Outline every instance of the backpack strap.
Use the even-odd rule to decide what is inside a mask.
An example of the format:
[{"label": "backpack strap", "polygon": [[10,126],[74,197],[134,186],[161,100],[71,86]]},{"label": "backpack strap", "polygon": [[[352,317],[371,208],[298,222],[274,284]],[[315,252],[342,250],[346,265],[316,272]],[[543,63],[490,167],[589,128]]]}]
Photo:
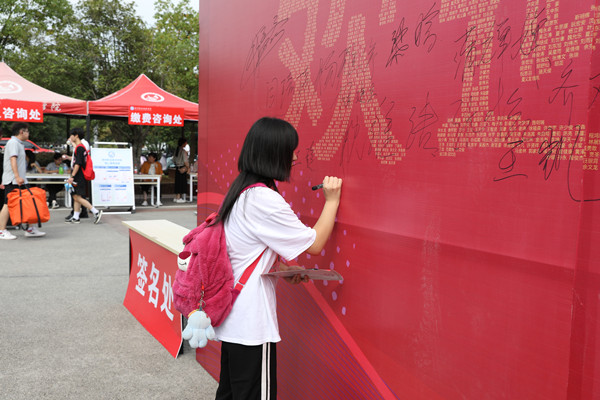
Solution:
[{"label": "backpack strap", "polygon": [[[240,292],[245,285],[258,264],[259,261],[266,250],[266,247],[253,263],[245,269],[242,275],[239,280],[234,286],[234,290]],[[249,189],[255,187],[268,187],[263,183],[257,183],[250,185],[242,190],[240,194]]]},{"label": "backpack strap", "polygon": [[251,265],[246,268],[238,282],[235,284],[234,289],[240,292],[245,285],[258,264],[259,261],[262,257],[266,250],[266,247],[263,251]]},{"label": "backpack strap", "polygon": [[84,161],[85,165],[80,167],[83,168],[87,167],[87,162],[88,152],[84,144],[80,143],[80,144],[76,146],[73,155],[75,158],[77,150],[80,147],[82,147],[84,151]]}]

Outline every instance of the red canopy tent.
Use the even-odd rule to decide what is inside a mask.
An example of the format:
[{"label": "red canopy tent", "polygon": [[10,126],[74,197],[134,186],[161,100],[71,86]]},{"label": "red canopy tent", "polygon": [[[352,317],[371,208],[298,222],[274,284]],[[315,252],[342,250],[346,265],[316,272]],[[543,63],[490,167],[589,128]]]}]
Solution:
[{"label": "red canopy tent", "polygon": [[27,80],[18,74],[13,70],[4,62],[0,62],[0,100],[21,101],[43,103],[43,114],[62,115],[70,115],[83,116],[87,115],[86,101],[73,98],[56,93],[41,87]]},{"label": "red canopy tent", "polygon": [[88,102],[88,109],[90,117],[123,117],[127,118],[131,107],[152,107],[175,108],[183,110],[183,119],[186,121],[198,121],[198,104],[181,98],[170,93],[162,89],[152,81],[145,74],[141,74],[138,78],[122,89],[112,94],[98,100]]}]

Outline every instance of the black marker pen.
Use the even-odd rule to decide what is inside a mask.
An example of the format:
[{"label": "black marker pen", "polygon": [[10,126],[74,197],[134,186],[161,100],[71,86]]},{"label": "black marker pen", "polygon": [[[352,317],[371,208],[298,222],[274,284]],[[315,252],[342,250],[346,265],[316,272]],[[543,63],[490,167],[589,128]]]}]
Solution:
[{"label": "black marker pen", "polygon": [[323,183],[313,186],[312,185],[312,189],[313,191],[323,188]]}]

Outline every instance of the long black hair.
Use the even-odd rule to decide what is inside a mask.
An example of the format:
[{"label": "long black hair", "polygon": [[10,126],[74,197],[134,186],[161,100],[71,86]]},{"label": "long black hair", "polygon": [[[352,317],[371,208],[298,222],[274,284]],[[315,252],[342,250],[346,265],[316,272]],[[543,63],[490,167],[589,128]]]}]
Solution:
[{"label": "long black hair", "polygon": [[238,168],[239,174],[230,187],[219,210],[217,221],[226,221],[241,192],[247,187],[256,183],[262,183],[276,191],[275,181],[289,181],[293,160],[294,152],[299,143],[298,135],[294,127],[286,121],[277,118],[263,117],[254,123],[246,136],[238,161]]},{"label": "long black hair", "polygon": [[178,157],[183,148],[187,142],[187,139],[184,137],[180,137],[178,141],[178,145],[175,154],[175,156]]}]

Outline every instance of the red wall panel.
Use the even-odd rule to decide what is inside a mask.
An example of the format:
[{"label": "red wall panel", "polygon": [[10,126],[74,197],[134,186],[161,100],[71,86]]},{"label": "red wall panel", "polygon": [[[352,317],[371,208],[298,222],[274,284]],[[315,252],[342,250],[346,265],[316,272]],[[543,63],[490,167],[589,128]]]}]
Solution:
[{"label": "red wall panel", "polygon": [[[314,283],[305,288],[280,287],[279,306],[283,339],[279,356],[280,398],[382,398],[436,399],[583,399],[600,397],[598,330],[600,279],[600,230],[599,226],[600,65],[598,61],[598,6],[595,1],[491,0],[484,1],[322,0],[201,1],[199,164],[199,192],[223,194],[237,174],[237,158],[243,138],[254,121],[264,115],[286,118],[300,133],[299,158],[290,182],[278,187],[306,224],[313,225],[322,208],[323,197],[309,188],[328,174],[344,178],[343,197],[334,234],[321,257],[300,256],[299,264],[338,269],[346,279],[340,283]],[[213,194],[199,197],[199,218],[216,207]],[[214,369],[217,351],[198,355],[200,361]],[[298,386],[294,370],[320,377]],[[344,384],[337,387],[327,385],[328,378]]]}]

